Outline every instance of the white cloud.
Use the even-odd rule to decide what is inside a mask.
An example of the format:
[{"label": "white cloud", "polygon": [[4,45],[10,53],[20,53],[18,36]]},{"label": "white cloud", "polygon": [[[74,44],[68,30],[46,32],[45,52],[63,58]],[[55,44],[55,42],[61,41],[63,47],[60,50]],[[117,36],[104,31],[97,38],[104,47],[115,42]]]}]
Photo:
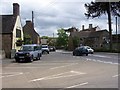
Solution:
[{"label": "white cloud", "polygon": [[[107,17],[103,15],[102,17],[93,19],[87,19],[84,14],[86,11],[84,5],[87,2],[92,2],[88,0],[54,0],[16,0],[1,0],[1,3],[0,8],[2,8],[2,14],[8,14],[12,13],[13,8],[12,5],[14,3],[19,3],[20,5],[21,15],[22,25],[25,25],[25,21],[27,20],[31,20],[32,12],[33,11],[34,11],[35,27],[36,31],[42,36],[44,35],[48,35],[51,36],[52,34],[57,32],[57,29],[62,28],[69,28],[73,26],[77,27],[77,28],[81,29],[81,28],[84,23],[86,29],[87,27],[88,29],[89,24],[93,23],[93,26],[97,26],[97,25],[102,29],[108,29],[107,22]],[[115,21],[113,18],[113,32],[115,32]]]}]

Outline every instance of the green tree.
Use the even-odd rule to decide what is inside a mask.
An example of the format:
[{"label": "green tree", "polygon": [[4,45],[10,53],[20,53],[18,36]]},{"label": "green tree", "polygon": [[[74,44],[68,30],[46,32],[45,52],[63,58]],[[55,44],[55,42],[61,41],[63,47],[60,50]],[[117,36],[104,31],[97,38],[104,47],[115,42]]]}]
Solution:
[{"label": "green tree", "polygon": [[75,48],[79,46],[80,42],[79,37],[75,36],[74,38],[73,36],[73,47]]},{"label": "green tree", "polygon": [[40,38],[45,39],[49,39],[49,37],[47,36],[43,36]]},{"label": "green tree", "polygon": [[87,11],[88,12],[84,14],[89,18],[89,17],[96,18],[94,17],[99,17],[104,14],[106,15],[107,13],[108,19],[109,31],[110,45],[110,50],[112,50],[112,35],[111,20],[111,14],[115,16],[120,16],[120,1],[118,2],[95,2],[87,3],[86,2],[85,7]]},{"label": "green tree", "polygon": [[58,30],[58,34],[56,35],[58,35],[57,42],[57,46],[67,48],[68,44],[68,36],[63,28],[62,28]]},{"label": "green tree", "polygon": [[32,44],[32,40],[30,35],[28,34],[24,34],[24,44]]}]

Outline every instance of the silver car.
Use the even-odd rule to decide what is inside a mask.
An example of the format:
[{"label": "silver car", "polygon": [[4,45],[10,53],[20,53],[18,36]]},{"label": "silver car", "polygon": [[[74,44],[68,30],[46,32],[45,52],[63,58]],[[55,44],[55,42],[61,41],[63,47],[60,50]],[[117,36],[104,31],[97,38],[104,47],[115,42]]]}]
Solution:
[{"label": "silver car", "polygon": [[94,52],[94,50],[89,46],[80,46],[86,48],[87,49],[89,54],[93,54]]}]

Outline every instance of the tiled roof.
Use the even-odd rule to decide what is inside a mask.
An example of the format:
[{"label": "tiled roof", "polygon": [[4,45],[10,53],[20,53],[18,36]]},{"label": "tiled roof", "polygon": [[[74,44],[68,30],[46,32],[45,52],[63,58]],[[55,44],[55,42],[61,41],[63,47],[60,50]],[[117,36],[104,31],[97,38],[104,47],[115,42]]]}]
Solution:
[{"label": "tiled roof", "polygon": [[1,19],[2,17],[2,22],[0,22],[0,23],[2,26],[2,32],[0,32],[1,33],[3,34],[12,33],[15,23],[16,19],[13,15],[0,15]]},{"label": "tiled roof", "polygon": [[28,22],[30,23],[25,23],[27,24],[23,26],[23,32],[26,33],[27,31],[27,33],[31,32],[33,34],[37,36],[39,36],[39,35],[35,30],[31,21]]},{"label": "tiled roof", "polygon": [[81,38],[88,37],[98,37],[102,34],[104,33],[108,33],[108,31],[106,30],[101,30],[99,31],[92,31],[94,32],[88,31],[84,31],[76,32],[72,32],[72,36],[80,36]]}]

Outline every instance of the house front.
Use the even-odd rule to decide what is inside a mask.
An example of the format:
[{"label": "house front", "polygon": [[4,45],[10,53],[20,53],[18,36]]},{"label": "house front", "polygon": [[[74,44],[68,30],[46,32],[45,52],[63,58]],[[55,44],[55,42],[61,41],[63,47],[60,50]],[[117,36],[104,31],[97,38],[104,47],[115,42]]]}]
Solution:
[{"label": "house front", "polygon": [[109,32],[106,30],[96,30],[96,27],[92,27],[92,24],[89,24],[89,28],[88,29],[84,29],[84,25],[82,28],[83,29],[79,31],[77,30],[69,30],[73,32],[70,32],[69,41],[69,46],[68,44],[69,50],[73,50],[76,46],[74,45],[75,43],[73,41],[75,37],[76,39],[76,36],[79,41],[78,45],[77,46],[83,45],[87,45],[95,49],[108,48],[109,44],[108,46],[109,42]]},{"label": "house front", "polygon": [[23,31],[21,22],[20,17],[20,13],[19,4],[17,3],[13,3],[13,14],[9,15],[0,15],[2,19],[2,25],[1,23],[2,27],[2,32],[0,33],[0,37],[2,37],[2,48],[0,49],[4,50],[6,58],[11,58],[11,52],[12,50],[17,51],[19,50],[22,44],[23,38]]},{"label": "house front", "polygon": [[40,44],[41,43],[39,34],[35,31],[33,22],[29,20],[27,20],[25,25],[23,26],[23,30],[24,36],[25,44]]}]

